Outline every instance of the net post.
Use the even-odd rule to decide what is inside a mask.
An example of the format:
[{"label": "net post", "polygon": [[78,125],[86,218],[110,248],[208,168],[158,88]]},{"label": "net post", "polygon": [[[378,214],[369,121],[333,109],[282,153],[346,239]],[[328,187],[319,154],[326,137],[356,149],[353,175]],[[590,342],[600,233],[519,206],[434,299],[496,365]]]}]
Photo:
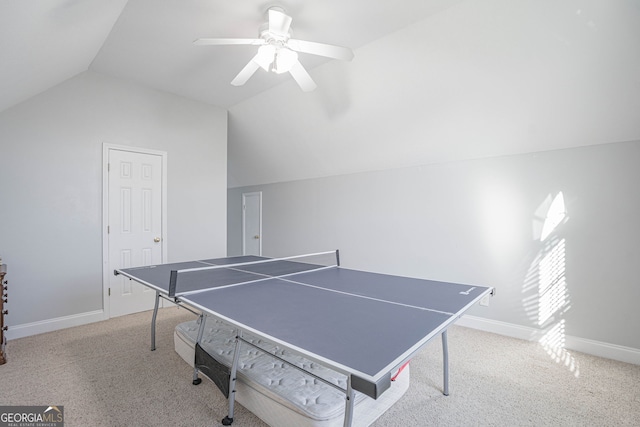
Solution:
[{"label": "net post", "polygon": [[172,270],[170,274],[170,279],[168,292],[168,296],[173,297],[175,296],[177,280],[178,272],[177,270]]},{"label": "net post", "polygon": [[336,261],[338,268],[340,265],[340,260],[339,249],[336,249]]}]

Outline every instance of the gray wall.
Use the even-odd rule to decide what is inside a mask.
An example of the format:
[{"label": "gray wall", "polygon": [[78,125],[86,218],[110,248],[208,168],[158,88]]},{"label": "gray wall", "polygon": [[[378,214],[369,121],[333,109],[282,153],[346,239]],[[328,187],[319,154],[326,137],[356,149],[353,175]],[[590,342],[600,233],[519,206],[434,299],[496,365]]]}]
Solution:
[{"label": "gray wall", "polygon": [[[544,331],[561,324],[566,335],[640,350],[640,337],[634,325],[640,324],[638,275],[640,199],[637,184],[640,180],[640,142],[636,141],[468,161],[464,161],[228,189],[228,254],[241,254],[241,193],[252,191],[263,191],[263,251],[265,255],[280,256],[339,248],[344,266],[388,273],[493,286],[498,290],[489,308],[475,307],[470,313],[483,318]],[[565,245],[564,257],[555,260],[553,267],[562,269],[566,287],[548,319],[539,323],[542,306],[549,303],[540,284],[547,264],[542,258],[563,240]],[[563,192],[568,217],[544,243],[539,240],[542,221],[551,199]]]},{"label": "gray wall", "polygon": [[7,265],[10,282],[8,323],[10,337],[22,325],[70,316],[82,317],[84,313],[102,310],[102,203],[103,143],[150,148],[167,152],[168,166],[168,261],[226,255],[226,110],[93,73],[87,71],[39,95],[0,113],[0,254]]}]

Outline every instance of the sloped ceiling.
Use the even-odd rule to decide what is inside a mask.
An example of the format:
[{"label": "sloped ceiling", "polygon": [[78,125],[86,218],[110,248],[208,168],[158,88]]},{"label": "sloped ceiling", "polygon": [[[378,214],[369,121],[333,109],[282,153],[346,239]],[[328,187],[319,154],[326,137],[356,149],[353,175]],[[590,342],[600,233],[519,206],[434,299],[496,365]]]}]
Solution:
[{"label": "sloped ceiling", "polygon": [[127,1],[125,0],[34,0],[24,1],[0,0],[0,111],[27,99],[79,73],[87,70],[107,38]]},{"label": "sloped ceiling", "polygon": [[[226,0],[37,0],[21,1],[0,0],[0,111],[30,97],[83,71],[89,70],[133,81],[141,84],[226,108],[251,97],[289,79],[287,75],[277,75],[260,71],[243,87],[233,87],[229,83],[255,53],[253,46],[195,47],[192,40],[202,37],[226,37],[253,38],[258,36],[258,28],[265,20],[265,13],[271,5],[280,5],[294,18],[292,28],[295,38],[347,46],[354,49],[459,2],[461,0],[413,0],[397,2],[361,0],[286,0],[274,2],[259,0],[230,1]],[[310,55],[304,55],[299,59],[309,70],[327,61]]]},{"label": "sloped ceiling", "polygon": [[[230,187],[459,160],[640,139],[640,0],[396,0],[283,0],[278,2],[254,0],[0,0],[0,112],[86,70],[103,74],[229,109],[229,183]],[[302,93],[289,76],[258,71],[243,88],[229,83],[255,53],[254,46],[193,46],[192,40],[202,37],[255,37],[269,6],[280,5],[293,17],[292,29],[296,38],[346,46],[354,49],[355,59],[347,64],[302,54],[300,60],[319,85],[315,92]]]},{"label": "sloped ceiling", "polygon": [[448,162],[636,140],[640,140],[640,1],[533,0],[529,1],[485,0],[463,2],[357,49],[352,63],[331,62],[312,71],[319,89],[304,95],[292,84],[284,84],[229,108],[229,187],[242,186]]}]

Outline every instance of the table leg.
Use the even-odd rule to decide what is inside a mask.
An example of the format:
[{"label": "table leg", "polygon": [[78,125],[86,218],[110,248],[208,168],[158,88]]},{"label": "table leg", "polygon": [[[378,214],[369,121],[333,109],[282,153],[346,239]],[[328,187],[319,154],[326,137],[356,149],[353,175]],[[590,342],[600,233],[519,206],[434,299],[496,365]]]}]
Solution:
[{"label": "table leg", "polygon": [[350,427],[352,423],[353,415],[355,400],[354,393],[351,384],[351,378],[350,374],[347,378],[346,402],[345,405],[345,414],[343,426],[346,427]]},{"label": "table leg", "polygon": [[[198,319],[199,329],[197,337],[197,344],[200,345],[203,334],[206,321],[205,317],[203,313],[201,313]],[[192,384],[196,385],[200,384],[202,380],[198,376],[198,369],[194,358],[194,368]]]},{"label": "table leg", "polygon": [[154,351],[156,348],[155,342],[156,330],[156,323],[157,315],[159,307],[160,294],[157,290],[156,293],[154,309],[152,318],[151,331],[151,351]]},{"label": "table leg", "polygon": [[447,396],[449,395],[449,378],[448,355],[448,349],[447,334],[447,330],[442,332],[443,359],[443,367],[444,385],[444,389],[443,394]]},{"label": "table leg", "polygon": [[237,367],[239,362],[240,348],[242,333],[240,330],[237,330],[236,343],[235,347],[233,363],[231,368],[229,390],[228,402],[229,406],[228,415],[222,420],[222,424],[226,426],[231,425],[233,422],[236,387]]}]

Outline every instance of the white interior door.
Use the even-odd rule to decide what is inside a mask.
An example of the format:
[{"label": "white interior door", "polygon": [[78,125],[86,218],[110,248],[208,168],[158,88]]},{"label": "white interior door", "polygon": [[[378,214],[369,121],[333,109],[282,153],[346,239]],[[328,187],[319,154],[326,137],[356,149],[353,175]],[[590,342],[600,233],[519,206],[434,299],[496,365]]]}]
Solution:
[{"label": "white interior door", "polygon": [[261,216],[262,192],[254,192],[252,193],[243,193],[242,197],[243,207],[243,255],[262,255],[262,221]]},{"label": "white interior door", "polygon": [[[108,219],[107,223],[108,257],[108,272],[121,268],[159,264],[163,262],[163,223],[162,219],[163,205],[163,155],[110,148],[108,152]],[[108,304],[109,318],[154,308],[155,292],[147,287],[119,275],[109,274]]]}]

